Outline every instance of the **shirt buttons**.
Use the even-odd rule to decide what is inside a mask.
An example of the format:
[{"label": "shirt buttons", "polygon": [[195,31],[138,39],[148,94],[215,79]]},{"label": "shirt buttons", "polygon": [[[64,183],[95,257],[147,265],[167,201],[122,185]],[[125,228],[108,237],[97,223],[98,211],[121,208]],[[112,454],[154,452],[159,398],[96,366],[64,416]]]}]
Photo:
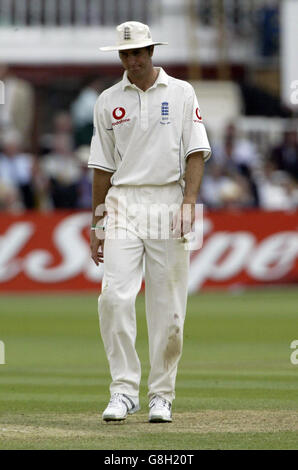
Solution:
[{"label": "shirt buttons", "polygon": [[148,95],[144,92],[142,92],[141,94],[140,92],[141,111],[140,122],[140,126],[142,130],[147,130],[148,128],[149,123],[148,120]]}]

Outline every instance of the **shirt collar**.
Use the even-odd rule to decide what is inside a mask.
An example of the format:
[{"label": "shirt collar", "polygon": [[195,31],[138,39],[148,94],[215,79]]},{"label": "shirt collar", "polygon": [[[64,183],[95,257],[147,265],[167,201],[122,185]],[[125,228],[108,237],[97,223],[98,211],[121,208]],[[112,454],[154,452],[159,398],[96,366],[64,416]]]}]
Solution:
[{"label": "shirt collar", "polygon": [[[168,86],[168,76],[164,70],[160,66],[158,76],[155,82],[152,86],[151,88],[155,88],[159,85],[163,85]],[[124,92],[127,87],[133,88],[137,88],[136,85],[132,84],[129,80],[127,75],[127,71],[125,71],[123,75],[122,84],[122,89]]]}]

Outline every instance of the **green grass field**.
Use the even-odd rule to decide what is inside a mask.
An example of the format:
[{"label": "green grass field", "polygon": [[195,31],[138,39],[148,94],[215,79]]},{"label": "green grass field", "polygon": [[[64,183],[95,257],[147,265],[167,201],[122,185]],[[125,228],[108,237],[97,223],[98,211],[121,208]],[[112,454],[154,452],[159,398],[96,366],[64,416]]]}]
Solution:
[{"label": "green grass field", "polygon": [[147,337],[143,295],[138,298],[138,332],[137,349],[142,363],[141,412],[129,417],[122,425],[106,424],[101,421],[101,414],[109,398],[109,371],[99,332],[96,295],[1,296],[0,339],[5,342],[6,364],[0,366],[0,449],[276,449],[298,449],[298,365],[290,364],[291,342],[298,338],[298,291],[276,289],[238,294],[220,293],[207,293],[189,297],[184,339],[184,349],[177,377],[176,398],[173,408],[173,422],[168,424],[151,424],[147,422],[148,405],[146,384],[149,367]]}]

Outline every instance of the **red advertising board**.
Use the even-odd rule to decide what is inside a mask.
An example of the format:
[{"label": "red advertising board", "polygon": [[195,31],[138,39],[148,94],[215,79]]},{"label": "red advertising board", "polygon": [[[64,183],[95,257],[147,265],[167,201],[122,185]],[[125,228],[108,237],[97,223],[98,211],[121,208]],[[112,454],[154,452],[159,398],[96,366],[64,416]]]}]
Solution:
[{"label": "red advertising board", "polygon": [[[201,249],[191,252],[191,259],[189,283],[190,293],[207,288],[223,288],[279,284],[298,284],[298,212],[265,212],[261,211],[229,212],[219,211],[204,213],[204,241]],[[2,214],[0,218],[0,289],[1,293],[14,291],[20,292],[70,290],[75,291],[99,290],[103,272],[103,266],[97,267],[90,258],[88,239],[91,216],[89,212],[62,212],[45,213],[28,212],[18,215]]]}]

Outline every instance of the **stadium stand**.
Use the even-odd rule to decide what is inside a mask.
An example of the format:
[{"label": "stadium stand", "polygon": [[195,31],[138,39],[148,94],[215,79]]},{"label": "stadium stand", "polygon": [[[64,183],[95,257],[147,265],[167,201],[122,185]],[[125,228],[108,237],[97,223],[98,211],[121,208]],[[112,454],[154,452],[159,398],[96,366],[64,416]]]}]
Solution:
[{"label": "stadium stand", "polygon": [[[10,211],[32,208],[46,210],[58,208],[87,208],[90,203],[90,174],[86,167],[86,157],[92,132],[92,108],[99,91],[114,83],[121,74],[115,54],[101,55],[97,47],[111,39],[115,25],[130,17],[151,24],[153,35],[163,35],[171,44],[158,53],[157,59],[169,73],[191,81],[196,91],[213,149],[213,158],[206,166],[206,174],[201,197],[209,208],[239,207],[243,208],[260,207],[266,208],[297,207],[298,154],[297,133],[298,127],[294,112],[281,103],[278,79],[280,50],[279,5],[275,0],[255,2],[193,0],[186,2],[179,0],[146,1],[134,0],[58,0],[0,0],[0,80],[11,83],[10,99],[0,106],[0,209]],[[13,103],[13,89],[18,97],[18,114]]]}]

